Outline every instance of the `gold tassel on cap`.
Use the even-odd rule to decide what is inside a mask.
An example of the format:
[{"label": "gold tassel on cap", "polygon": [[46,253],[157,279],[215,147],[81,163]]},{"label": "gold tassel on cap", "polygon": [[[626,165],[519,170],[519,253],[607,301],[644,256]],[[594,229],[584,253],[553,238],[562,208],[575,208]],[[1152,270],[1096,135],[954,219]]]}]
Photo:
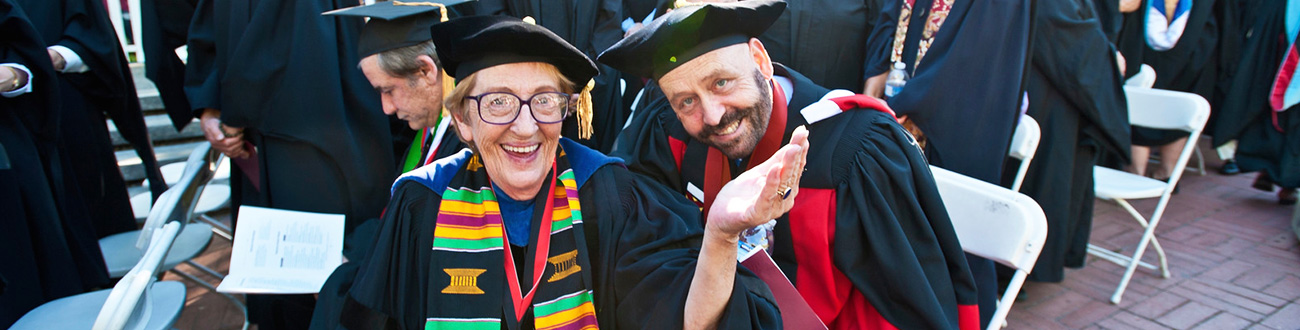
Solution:
[{"label": "gold tassel on cap", "polygon": [[449,20],[448,16],[448,12],[446,6],[440,3],[428,2],[406,2],[394,0],[392,2],[394,6],[434,6],[440,8],[440,21],[445,22]]},{"label": "gold tassel on cap", "polygon": [[[444,68],[440,68],[441,72],[442,97],[445,98],[449,97],[453,92],[455,83],[453,78],[449,76]],[[444,112],[449,110],[444,107]]]},{"label": "gold tassel on cap", "polygon": [[590,139],[593,133],[593,127],[592,123],[594,112],[592,101],[591,92],[595,84],[594,79],[588,81],[586,85],[582,90],[579,95],[577,103],[577,117],[579,124],[579,137],[585,140]]}]

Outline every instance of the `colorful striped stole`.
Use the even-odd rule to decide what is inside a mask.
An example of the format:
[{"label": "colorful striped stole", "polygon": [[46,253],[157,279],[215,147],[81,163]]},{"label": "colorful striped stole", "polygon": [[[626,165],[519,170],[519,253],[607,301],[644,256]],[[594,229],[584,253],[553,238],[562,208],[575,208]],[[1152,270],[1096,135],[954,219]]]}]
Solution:
[{"label": "colorful striped stole", "polygon": [[[453,178],[443,193],[434,234],[429,274],[428,299],[425,329],[484,329],[519,328],[519,320],[501,315],[516,315],[508,276],[517,278],[516,270],[502,267],[507,254],[503,221],[495,192],[478,156],[474,154]],[[545,262],[529,305],[536,329],[597,329],[590,271],[589,255],[582,232],[582,215],[575,178],[562,149],[556,157],[556,181],[547,202],[537,204],[549,206],[547,210],[535,212],[525,262],[515,266],[531,269],[539,243],[541,212],[550,212],[549,245]],[[518,291],[526,292],[535,284],[530,282],[520,284]],[[551,187],[549,179],[544,187]]]}]

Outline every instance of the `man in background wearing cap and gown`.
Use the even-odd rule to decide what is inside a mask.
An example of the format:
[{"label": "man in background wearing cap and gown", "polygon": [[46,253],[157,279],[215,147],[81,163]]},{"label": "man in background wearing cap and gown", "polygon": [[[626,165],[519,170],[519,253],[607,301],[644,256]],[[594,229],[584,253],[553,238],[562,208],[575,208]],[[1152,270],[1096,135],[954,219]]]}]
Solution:
[{"label": "man in background wearing cap and gown", "polygon": [[639,132],[626,131],[624,137],[634,139],[642,147],[617,154],[627,157],[629,169],[647,174],[696,199],[708,210],[720,186],[775,150],[800,126],[808,126],[810,147],[806,169],[792,211],[776,220],[772,256],[822,321],[834,329],[900,328],[905,329],[974,329],[979,327],[975,285],[927,164],[913,138],[898,123],[883,101],[843,90],[829,91],[783,65],[771,63],[762,43],[756,39],[785,9],[782,1],[746,1],[733,4],[696,6],[677,9],[647,25],[602,54],[599,60],[625,72],[655,79],[662,87],[676,116],[660,116],[659,125]]},{"label": "man in background wearing cap and gown", "polygon": [[[429,36],[429,27],[446,19],[447,7],[467,2],[469,0],[444,0],[437,3],[408,4],[390,1],[329,11],[321,15],[369,17],[360,34],[359,46],[360,68],[380,96],[383,112],[407,123],[417,133],[405,153],[399,155],[399,173],[406,173],[445,157],[453,155],[467,147],[450,127],[451,119],[443,110],[443,95],[449,93],[452,82],[439,64],[435,46]],[[330,295],[341,296],[350,288],[358,267],[369,252],[379,220],[369,220],[358,227],[345,254],[348,261],[335,270],[320,292],[325,298],[320,299],[313,313],[312,325],[333,324],[326,319],[342,310],[341,299],[331,299]]]},{"label": "man in background wearing cap and gown", "polygon": [[[189,34],[186,93],[212,147],[232,158],[232,204],[236,215],[241,204],[309,212],[345,214],[348,237],[361,221],[379,216],[388,195],[388,187],[397,174],[389,121],[380,108],[380,100],[358,68],[357,41],[363,22],[359,17],[322,17],[321,12],[351,6],[356,1],[334,0],[265,1],[224,1],[206,0],[199,2]],[[249,319],[263,329],[300,328],[309,323],[315,299],[310,295],[248,295]]]},{"label": "man in background wearing cap and gown", "polygon": [[407,123],[416,134],[408,149],[399,159],[400,173],[405,173],[439,159],[456,153],[466,146],[450,129],[450,121],[443,110],[443,98],[453,85],[452,79],[446,76],[439,63],[435,47],[429,36],[428,30],[430,26],[447,19],[448,7],[468,2],[470,0],[442,0],[435,2],[407,3],[386,1],[373,4],[330,11],[322,15],[371,17],[362,29],[359,42],[359,67],[381,99],[382,111]]}]

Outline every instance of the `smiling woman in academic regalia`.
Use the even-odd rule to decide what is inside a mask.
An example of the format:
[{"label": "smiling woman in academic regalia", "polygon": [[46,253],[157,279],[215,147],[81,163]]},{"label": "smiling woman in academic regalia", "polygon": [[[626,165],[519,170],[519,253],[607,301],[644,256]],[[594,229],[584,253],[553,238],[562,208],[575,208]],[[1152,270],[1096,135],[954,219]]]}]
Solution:
[{"label": "smiling woman in academic regalia", "polygon": [[724,328],[764,328],[777,326],[776,308],[765,286],[735,262],[736,233],[789,211],[794,195],[782,195],[782,183],[797,182],[807,144],[788,146],[746,178],[724,188],[734,196],[711,214],[707,230],[700,222],[698,208],[681,195],[628,171],[617,158],[610,158],[560,135],[562,123],[574,107],[580,123],[590,124],[589,90],[573,93],[598,72],[594,63],[577,49],[544,28],[501,15],[459,18],[430,27],[441,63],[458,84],[445,100],[457,132],[471,148],[398,178],[372,250],[360,266],[338,319],[344,328],[438,329],[455,328],[509,329],[611,327],[680,328],[688,324]]}]

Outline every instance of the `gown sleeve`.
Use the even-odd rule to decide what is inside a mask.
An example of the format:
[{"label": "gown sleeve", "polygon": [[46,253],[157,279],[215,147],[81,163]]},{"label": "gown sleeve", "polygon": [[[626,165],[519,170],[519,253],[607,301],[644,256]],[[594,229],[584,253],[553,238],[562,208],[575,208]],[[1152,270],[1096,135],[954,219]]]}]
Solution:
[{"label": "gown sleeve", "polygon": [[1104,33],[1092,9],[1075,1],[1044,1],[1037,3],[1037,16],[1035,20],[1033,47],[1031,62],[1037,73],[1045,77],[1067,102],[1074,105],[1081,115],[1102,130],[1106,144],[1126,159],[1130,142],[1127,110],[1114,49]]},{"label": "gown sleeve", "polygon": [[973,320],[975,329],[979,324],[975,284],[957,237],[926,161],[903,128],[882,114],[863,112],[840,115],[875,116],[863,129],[848,128],[846,136],[860,136],[859,142],[840,142],[836,149],[857,151],[852,153],[840,153],[832,163],[833,173],[845,173],[836,187],[835,225],[833,247],[833,261],[853,285],[884,318],[899,328],[955,329],[964,328]]},{"label": "gown sleeve", "polygon": [[188,54],[186,66],[184,91],[187,96],[195,118],[199,116],[204,108],[222,109],[219,101],[220,90],[216,54],[216,41],[213,11],[213,0],[200,0],[197,6],[189,29],[187,41],[187,50]]},{"label": "gown sleeve", "polygon": [[[586,226],[597,232],[600,239],[587,241],[592,248],[597,311],[597,318],[605,325],[613,323],[618,327],[654,329],[680,328],[683,324],[685,303],[693,276],[703,234],[698,208],[683,197],[646,177],[632,174],[620,166],[607,166],[592,177],[583,191],[585,218],[591,219]],[[721,329],[780,328],[780,318],[770,292],[752,273],[738,265],[738,272],[731,297],[717,327]]]},{"label": "gown sleeve", "polygon": [[428,262],[432,250],[428,247],[433,240],[433,227],[441,197],[422,184],[409,181],[397,186],[383,215],[379,220],[379,227],[373,239],[373,249],[363,260],[348,262],[356,267],[342,266],[331,275],[331,282],[337,277],[347,277],[349,272],[355,272],[355,277],[342,299],[342,309],[338,318],[339,325],[346,329],[423,329],[428,277]]},{"label": "gown sleeve", "polygon": [[900,0],[879,0],[883,2],[876,13],[874,26],[868,36],[865,48],[863,80],[888,72],[890,68],[890,59],[893,48],[894,35],[898,22],[898,17],[901,6]]}]

